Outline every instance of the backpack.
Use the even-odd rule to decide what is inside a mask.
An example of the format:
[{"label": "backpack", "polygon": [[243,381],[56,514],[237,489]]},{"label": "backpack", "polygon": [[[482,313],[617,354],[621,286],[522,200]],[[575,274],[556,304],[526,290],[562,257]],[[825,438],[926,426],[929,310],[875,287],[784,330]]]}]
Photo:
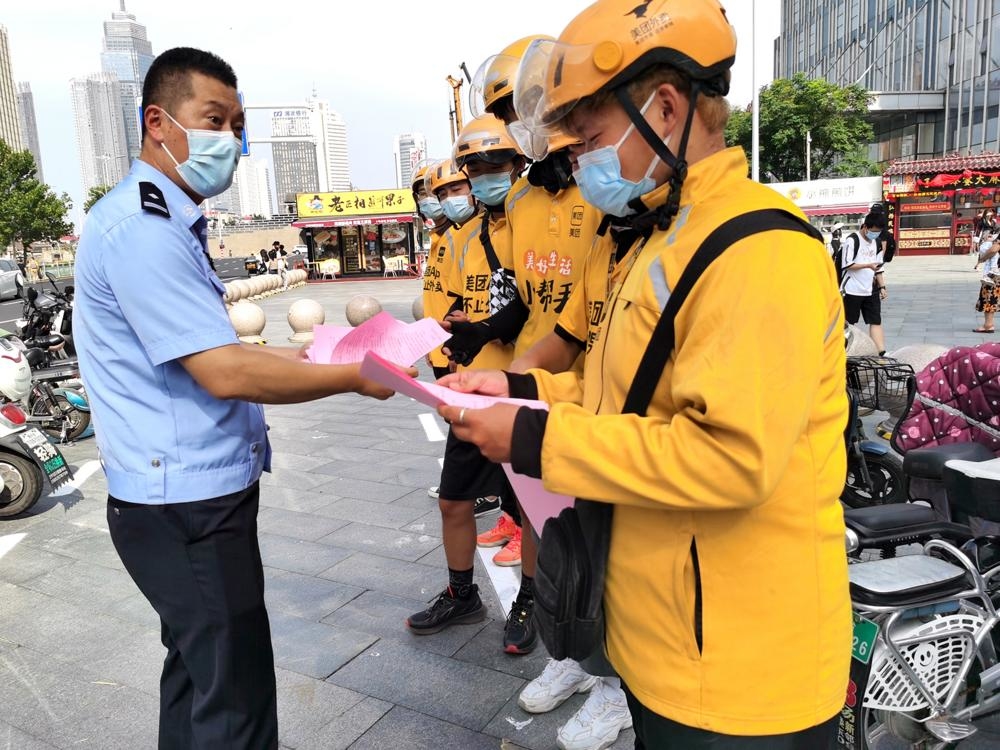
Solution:
[{"label": "backpack", "polygon": [[849,244],[848,240],[853,240],[853,252],[856,257],[860,244],[860,238],[857,232],[853,232],[841,241],[840,247],[835,250],[831,257],[836,269],[839,288],[843,292],[846,276],[846,270],[844,266],[844,253]]},{"label": "backpack", "polygon": [[883,259],[883,263],[888,263],[892,261],[896,250],[896,242],[892,233],[887,230],[881,235],[880,239],[884,241]]}]

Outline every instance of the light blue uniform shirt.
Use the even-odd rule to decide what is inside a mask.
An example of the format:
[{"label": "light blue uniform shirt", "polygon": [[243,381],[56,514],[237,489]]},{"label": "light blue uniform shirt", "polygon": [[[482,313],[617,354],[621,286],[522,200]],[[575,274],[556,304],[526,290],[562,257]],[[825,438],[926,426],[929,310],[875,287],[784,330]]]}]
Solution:
[{"label": "light blue uniform shirt", "polygon": [[223,303],[224,286],[207,263],[207,223],[197,205],[159,170],[137,159],[128,176],[90,210],[77,252],[74,328],[82,375],[90,402],[100,454],[112,497],[133,503],[161,504],[210,499],[245,489],[269,469],[270,452],[262,406],[241,401],[216,399],[200,386],[177,360],[191,354],[239,342]]}]

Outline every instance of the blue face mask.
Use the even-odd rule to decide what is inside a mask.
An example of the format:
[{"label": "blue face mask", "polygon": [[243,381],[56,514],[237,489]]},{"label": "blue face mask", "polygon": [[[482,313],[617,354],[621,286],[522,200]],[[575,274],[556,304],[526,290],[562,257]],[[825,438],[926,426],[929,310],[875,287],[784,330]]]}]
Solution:
[{"label": "blue face mask", "polygon": [[881,234],[881,230],[874,231],[865,231],[866,236],[869,241],[874,241],[878,240]]},{"label": "blue face mask", "polygon": [[475,207],[471,203],[468,196],[462,195],[449,197],[441,201],[441,206],[446,217],[454,223],[461,224],[468,220],[475,212]]},{"label": "blue face mask", "polygon": [[242,150],[242,142],[230,131],[219,131],[187,129],[182,126],[167,111],[162,110],[175,125],[186,133],[188,144],[188,157],[183,163],[179,163],[167,148],[165,144],[161,144],[175,164],[180,177],[193,192],[203,198],[209,198],[220,194],[230,187]]},{"label": "blue face mask", "polygon": [[433,221],[438,221],[444,216],[444,212],[440,202],[435,196],[421,198],[418,202],[418,206],[421,213],[424,217]]},{"label": "blue face mask", "polygon": [[478,200],[488,206],[499,206],[503,203],[512,186],[510,173],[505,173],[484,174],[470,179],[472,193]]},{"label": "blue face mask", "polygon": [[[655,189],[656,184],[651,174],[660,162],[659,156],[654,157],[643,178],[638,181],[631,181],[623,178],[618,150],[636,127],[632,123],[617,144],[581,154],[577,158],[578,167],[573,174],[585,200],[592,205],[607,214],[620,217],[636,213],[628,204],[633,200]],[[653,93],[641,110],[643,115],[654,99]],[[668,147],[670,136],[664,142]]]}]

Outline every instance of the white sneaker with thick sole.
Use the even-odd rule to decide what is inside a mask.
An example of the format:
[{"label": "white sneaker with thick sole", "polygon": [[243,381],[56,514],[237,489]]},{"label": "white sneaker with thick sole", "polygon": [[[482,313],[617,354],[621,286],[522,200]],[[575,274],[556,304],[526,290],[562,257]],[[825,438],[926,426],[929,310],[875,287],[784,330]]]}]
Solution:
[{"label": "white sneaker with thick sole", "polygon": [[530,713],[544,713],[553,710],[574,694],[589,691],[600,679],[588,674],[571,658],[559,661],[550,658],[542,673],[524,687],[518,699],[518,705],[524,710]]},{"label": "white sneaker with thick sole", "polygon": [[433,486],[427,489],[427,493],[429,497],[434,498],[439,498],[439,486]]},{"label": "white sneaker with thick sole", "polygon": [[632,727],[632,718],[629,711],[625,695],[621,689],[601,680],[593,688],[585,703],[569,721],[558,730],[556,743],[559,750],[604,750],[614,744],[622,730]]}]

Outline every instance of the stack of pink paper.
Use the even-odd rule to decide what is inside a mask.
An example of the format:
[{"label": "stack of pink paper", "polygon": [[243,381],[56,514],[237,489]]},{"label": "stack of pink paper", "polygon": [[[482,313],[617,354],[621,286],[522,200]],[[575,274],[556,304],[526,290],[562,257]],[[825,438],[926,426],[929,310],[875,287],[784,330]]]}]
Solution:
[{"label": "stack of pink paper", "polygon": [[307,351],[310,362],[321,364],[347,364],[361,362],[367,353],[372,352],[395,364],[409,366],[444,343],[451,336],[437,321],[428,318],[409,324],[399,321],[383,310],[356,328],[328,325],[314,325],[314,343]]}]

